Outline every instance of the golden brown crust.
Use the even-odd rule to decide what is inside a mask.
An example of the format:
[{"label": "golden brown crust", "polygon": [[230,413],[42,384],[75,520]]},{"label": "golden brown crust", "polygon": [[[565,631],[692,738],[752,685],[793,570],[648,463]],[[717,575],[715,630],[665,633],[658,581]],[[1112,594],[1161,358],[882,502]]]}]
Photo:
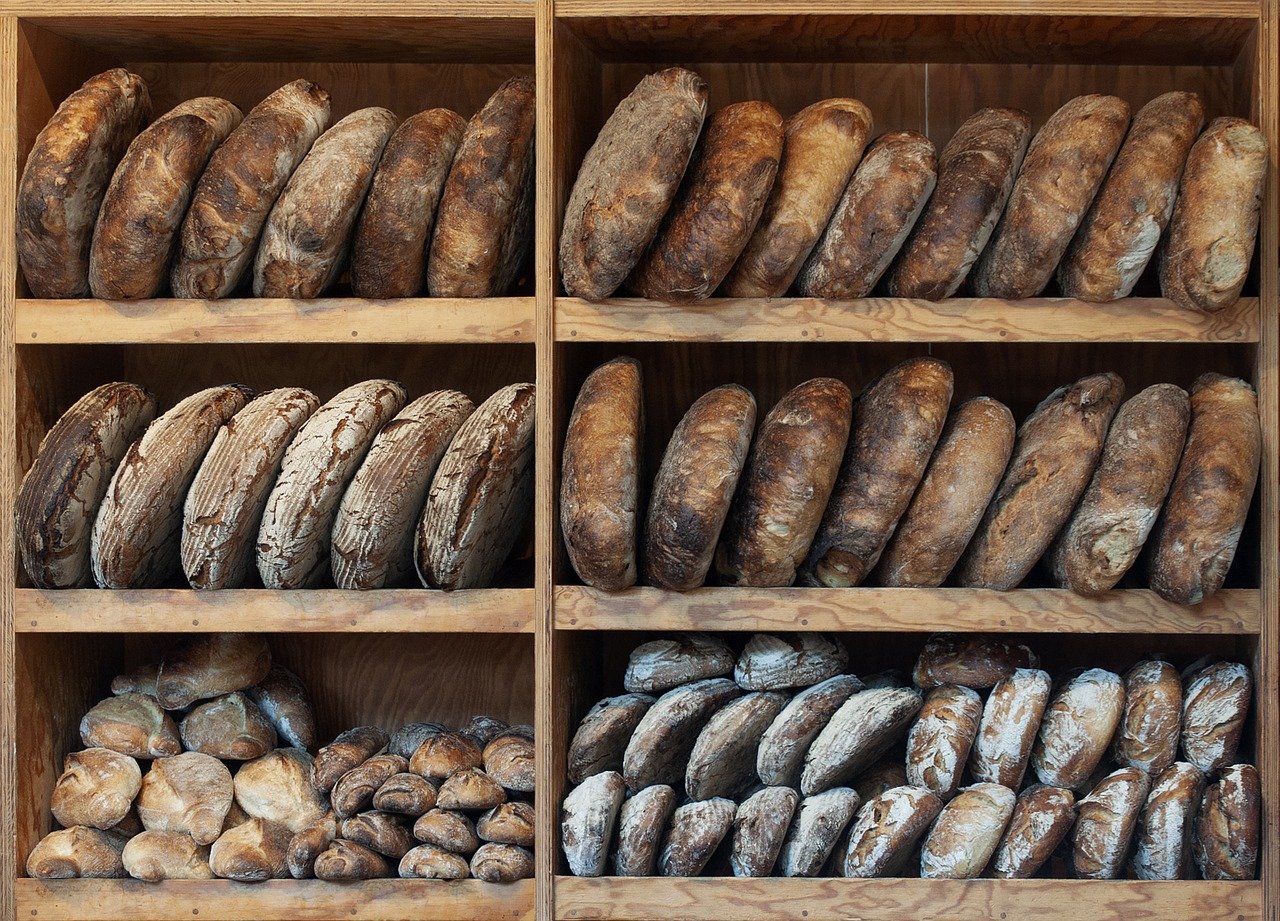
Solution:
[{"label": "golden brown crust", "polygon": [[1211,880],[1253,880],[1256,873],[1260,833],[1261,791],[1260,774],[1253,765],[1241,764],[1227,768],[1218,781],[1208,786],[1204,792],[1195,827],[1193,850],[1195,862],[1203,878]]},{"label": "golden brown crust", "polygon": [[1125,688],[1124,712],[1113,743],[1113,756],[1120,765],[1136,767],[1154,776],[1162,772],[1174,761],[1177,751],[1182,719],[1182,686],[1178,671],[1169,663],[1155,658],[1135,664],[1124,676]]},{"label": "golden brown crust", "polygon": [[1075,819],[1075,797],[1069,790],[1038,784],[1029,787],[1019,795],[1004,835],[992,859],[991,876],[1000,879],[1023,879],[1032,877],[1048,859],[1070,829]]},{"label": "golden brown crust", "polygon": [[342,776],[375,755],[387,745],[389,737],[385,730],[372,726],[353,727],[342,733],[330,743],[319,750],[314,759],[312,770],[312,784],[322,792],[329,793]]}]

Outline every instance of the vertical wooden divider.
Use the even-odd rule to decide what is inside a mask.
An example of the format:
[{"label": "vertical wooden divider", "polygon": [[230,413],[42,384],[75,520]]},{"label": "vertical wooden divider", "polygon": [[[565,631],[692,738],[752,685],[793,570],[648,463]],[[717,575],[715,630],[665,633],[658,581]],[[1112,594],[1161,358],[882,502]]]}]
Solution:
[{"label": "vertical wooden divider", "polygon": [[0,918],[8,919],[16,916],[15,887],[16,865],[16,733],[15,679],[16,665],[14,612],[16,551],[12,511],[16,492],[16,470],[11,460],[16,454],[15,374],[14,318],[16,295],[15,208],[16,181],[17,18],[12,15],[0,18],[0,236],[0,364],[0,481],[0,593],[0,830]]}]

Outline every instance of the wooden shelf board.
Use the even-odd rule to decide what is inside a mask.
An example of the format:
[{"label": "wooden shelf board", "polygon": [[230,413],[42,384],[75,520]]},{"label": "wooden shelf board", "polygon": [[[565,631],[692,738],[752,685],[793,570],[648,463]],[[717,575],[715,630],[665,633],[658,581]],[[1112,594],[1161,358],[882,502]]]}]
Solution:
[{"label": "wooden shelf board", "polygon": [[1170,918],[1220,919],[1261,918],[1263,889],[1261,882],[1171,882],[1048,880],[1005,880],[823,879],[648,878],[642,879],[556,877],[556,919],[628,919],[679,918],[683,921],[813,921],[824,918],[856,918],[860,921],[955,921],[959,919],[1025,921],[1058,921],[1062,918],[1137,921],[1166,921]]},{"label": "wooden shelf board", "polygon": [[533,918],[533,879],[510,884],[491,884],[474,880],[452,881],[384,879],[350,883],[329,883],[321,881],[270,881],[252,885],[225,881],[167,881],[156,885],[134,880],[49,880],[17,879],[16,884],[17,917],[37,921],[87,921],[128,918],[132,921],[159,921],[163,919],[237,921],[330,921],[334,919],[417,919],[421,921],[474,921],[481,918],[496,921],[521,921]]},{"label": "wooden shelf board", "polygon": [[1013,342],[1186,342],[1255,343],[1259,337],[1259,299],[1243,297],[1234,307],[1215,315],[1188,311],[1163,298],[1134,298],[1103,305],[1062,298],[1041,298],[1018,301],[960,298],[936,302],[896,298],[871,298],[846,302],[807,298],[747,299],[712,299],[692,304],[677,304],[636,299],[612,299],[595,303],[576,298],[559,297],[556,301],[556,340],[567,342],[682,341]]},{"label": "wooden shelf board", "polygon": [[[1001,15],[1038,16],[1055,15],[1121,17],[1144,15],[1163,17],[1194,16],[1200,18],[1248,18],[1260,16],[1260,0],[1140,0],[1120,5],[1111,0],[973,0],[900,0],[891,6],[894,15]],[[697,15],[705,11],[726,15],[755,15],[788,12],[800,15],[884,14],[888,8],[881,0],[709,0],[703,2],[681,3],[670,0],[555,0],[556,17]]]},{"label": "wooden shelf board", "polygon": [[189,589],[154,589],[115,591],[96,589],[60,590],[16,589],[15,630],[20,633],[112,632],[128,633],[217,632],[224,631],[293,632],[533,633],[534,589],[481,589],[447,592],[410,588],[360,592],[331,589],[276,590],[252,589],[197,592]]},{"label": "wooden shelf board", "polygon": [[555,627],[566,630],[661,630],[913,632],[957,631],[962,632],[1174,634],[1257,634],[1261,624],[1261,595],[1257,589],[1223,590],[1196,608],[1172,604],[1148,590],[1121,590],[1096,598],[1085,598],[1061,589],[1026,589],[1004,592],[977,589],[813,588],[754,589],[729,587],[705,588],[682,594],[644,586],[611,595],[583,586],[558,587],[555,600]]},{"label": "wooden shelf board", "polygon": [[531,296],[483,299],[416,298],[384,301],[355,298],[323,298],[310,301],[260,298],[238,298],[215,301],[168,299],[122,302],[89,299],[69,300],[17,299],[14,342],[24,345],[57,344],[173,343],[199,344],[220,343],[533,343],[536,300]]}]

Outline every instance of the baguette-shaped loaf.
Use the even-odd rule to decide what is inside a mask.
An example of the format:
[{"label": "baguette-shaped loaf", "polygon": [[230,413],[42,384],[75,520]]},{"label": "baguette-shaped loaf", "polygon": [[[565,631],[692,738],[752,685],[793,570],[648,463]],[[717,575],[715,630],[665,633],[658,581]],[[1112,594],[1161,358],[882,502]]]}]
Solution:
[{"label": "baguette-shaped loaf", "polygon": [[873,688],[854,693],[820,732],[807,753],[800,788],[805,797],[853,780],[905,735],[911,722],[923,704],[923,695],[916,688]]},{"label": "baguette-shaped loaf", "polygon": [[691,800],[703,800],[720,796],[737,799],[755,784],[756,777],[756,756],[761,737],[787,701],[787,695],[775,692],[757,692],[746,695],[730,702],[712,716],[700,733],[691,752],[685,774],[685,790]]},{"label": "baguette-shaped loaf", "polygon": [[100,747],[92,747],[80,752],[72,752],[65,757],[62,774],[57,778],[50,800],[51,812],[58,823],[67,828],[78,825],[107,829],[117,825],[128,813],[141,787],[141,769],[133,757]]},{"label": "baguette-shaped loaf", "polygon": [[198,844],[188,835],[180,832],[144,831],[129,839],[125,845],[121,857],[124,868],[131,877],[150,882],[179,879],[200,880],[213,879],[213,872],[209,865],[209,848]]},{"label": "baguette-shaped loaf", "polygon": [[991,876],[1000,879],[1024,879],[1032,877],[1049,858],[1070,830],[1075,820],[1075,798],[1071,791],[1056,787],[1034,784],[1025,789],[1018,797],[1004,834],[991,860]]},{"label": "baguette-shaped loaf", "polygon": [[1218,780],[1205,789],[1196,820],[1193,843],[1194,860],[1203,878],[1209,880],[1252,880],[1255,876],[1258,858],[1260,832],[1261,790],[1260,774],[1253,765],[1239,764],[1225,769]]},{"label": "baguette-shaped loaf", "polygon": [[728,678],[711,678],[680,686],[664,694],[646,712],[633,733],[623,757],[623,776],[629,789],[635,791],[654,784],[663,783],[674,786],[682,785],[689,756],[703,727],[716,711],[742,694],[740,688]]},{"label": "baguette-shaped loaf", "polygon": [[931,790],[945,800],[949,800],[957,790],[977,732],[984,708],[981,697],[972,689],[956,686],[941,686],[930,691],[908,735],[907,744],[906,775],[908,783]]},{"label": "baguette-shaped loaf", "polygon": [[1221,662],[1209,666],[1195,674],[1187,683],[1182,713],[1181,747],[1185,759],[1207,774],[1212,774],[1235,762],[1246,718],[1250,708],[1253,689],[1252,675],[1248,667],[1239,663]]},{"label": "baguette-shaped loaf", "polygon": [[887,790],[867,801],[859,811],[852,827],[840,867],[842,877],[871,878],[896,875],[911,858],[916,843],[930,826],[943,807],[942,800],[926,789],[910,786],[899,786]]},{"label": "baguette-shaped loaf", "polygon": [[723,797],[684,804],[675,810],[657,862],[658,875],[669,877],[692,877],[700,874],[732,827],[736,811],[734,802]]},{"label": "baguette-shaped loaf", "polygon": [[25,866],[27,876],[33,879],[121,878],[127,874],[122,861],[122,852],[128,839],[117,833],[84,826],[74,826],[68,829],[54,830],[39,841],[28,855]]},{"label": "baguette-shaped loaf", "polygon": [[162,710],[155,698],[149,695],[129,692],[105,698],[90,709],[82,718],[79,725],[80,740],[87,748],[100,747],[135,758],[144,759],[176,755],[182,751],[178,728],[171,715]]},{"label": "baguette-shaped loaf", "polygon": [[837,675],[799,692],[779,713],[763,734],[757,751],[756,766],[758,776],[762,784],[795,787],[799,784],[806,753],[813,741],[835,712],[856,692],[863,689],[862,683],[852,675]]},{"label": "baguette-shaped loaf", "polygon": [[590,776],[608,770],[618,771],[622,768],[623,754],[634,731],[641,719],[654,702],[654,698],[646,694],[628,694],[603,699],[594,706],[579,725],[569,746],[567,758],[569,780],[573,783],[580,783]]},{"label": "baguette-shaped loaf", "polygon": [[798,792],[787,786],[766,786],[742,801],[736,810],[730,861],[732,871],[735,877],[767,877],[772,873],[784,844],[799,798]]},{"label": "baguette-shaped loaf", "polygon": [[638,877],[653,875],[661,842],[677,804],[677,796],[673,787],[663,784],[655,784],[637,792],[623,803],[619,815],[617,841],[613,859],[613,867],[616,875]]},{"label": "baguette-shaped loaf", "polygon": [[735,655],[722,636],[703,633],[690,633],[651,641],[640,645],[631,652],[623,679],[623,688],[632,693],[660,693],[693,681],[734,674]]},{"label": "baguette-shaped loaf", "polygon": [[1121,873],[1142,808],[1147,799],[1151,781],[1147,774],[1135,768],[1121,768],[1102,779],[1087,796],[1080,800],[1076,825],[1073,831],[1071,865],[1074,876],[1083,879],[1114,879]]},{"label": "baguette-shaped loaf", "polygon": [[1124,685],[1120,677],[1112,672],[1097,668],[1084,671],[1058,689],[1044,715],[1032,759],[1032,765],[1041,783],[1077,790],[1086,783],[1104,755],[1120,721],[1124,703]]},{"label": "baguette-shaped loaf", "polygon": [[1020,668],[994,686],[987,699],[971,752],[970,770],[975,780],[1001,784],[1016,790],[1021,784],[1050,694],[1051,682],[1048,674],[1041,670]]},{"label": "baguette-shaped loaf", "polygon": [[971,879],[980,876],[999,844],[1014,810],[1016,795],[1012,790],[999,784],[979,783],[966,788],[942,809],[923,844],[921,856],[921,878]]},{"label": "baguette-shaped loaf", "polygon": [[997,637],[960,634],[936,634],[929,637],[921,651],[913,670],[912,679],[917,686],[925,689],[945,685],[956,685],[976,689],[992,687],[1021,668],[1035,668],[1040,664],[1037,655],[1026,645],[1007,642]]},{"label": "baguette-shaped loaf", "polygon": [[567,794],[562,807],[561,830],[561,843],[571,874],[582,877],[598,877],[604,873],[615,824],[622,804],[626,788],[621,775],[614,771],[607,771],[590,777]]},{"label": "baguette-shaped loaf", "polygon": [[800,801],[778,859],[778,871],[784,877],[813,877],[818,876],[839,839],[853,818],[860,803],[859,795],[851,788],[837,787],[804,798]]},{"label": "baguette-shaped loaf", "polygon": [[758,691],[810,686],[835,676],[848,664],[848,653],[842,642],[835,636],[805,632],[782,634],[754,634],[747,643],[734,669],[734,680],[744,689]]},{"label": "baguette-shaped loaf", "polygon": [[1191,864],[1191,844],[1196,813],[1199,808],[1205,781],[1203,773],[1192,764],[1177,761],[1156,776],[1140,816],[1131,866],[1136,877],[1145,880],[1172,880],[1188,878]]},{"label": "baguette-shaped loaf", "polygon": [[1125,698],[1123,715],[1114,740],[1113,753],[1117,764],[1139,768],[1154,776],[1159,775],[1174,762],[1181,732],[1182,710],[1182,686],[1178,671],[1168,662],[1152,659],[1136,663],[1124,676]]}]

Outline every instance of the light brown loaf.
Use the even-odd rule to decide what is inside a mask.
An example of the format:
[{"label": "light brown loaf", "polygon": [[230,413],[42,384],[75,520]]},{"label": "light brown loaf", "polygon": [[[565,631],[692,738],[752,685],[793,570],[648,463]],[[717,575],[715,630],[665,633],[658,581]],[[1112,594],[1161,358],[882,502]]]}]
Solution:
[{"label": "light brown loaf", "polygon": [[1071,828],[1075,819],[1075,798],[1071,791],[1057,787],[1035,784],[1028,787],[1019,795],[1004,834],[991,860],[991,876],[1000,879],[1030,879],[1044,865]]},{"label": "light brown loaf", "polygon": [[820,874],[837,842],[855,814],[860,802],[857,792],[842,786],[803,798],[798,805],[777,862],[780,875],[787,877],[814,877]]},{"label": "light brown loaf", "polygon": [[409,765],[403,757],[387,754],[380,754],[369,758],[346,771],[334,784],[330,792],[330,800],[334,813],[339,820],[348,818],[370,807],[375,794],[390,777],[409,769]]},{"label": "light brown loaf", "polygon": [[1204,104],[1197,93],[1179,91],[1158,95],[1139,110],[1094,201],[1059,266],[1057,276],[1063,295],[1093,302],[1108,302],[1129,296],[1149,262],[1172,214],[1187,156],[1204,123]]},{"label": "light brown loaf", "polygon": [[766,786],[739,803],[735,815],[730,863],[734,877],[766,877],[771,874],[778,859],[799,800],[799,794],[788,786]]},{"label": "light brown loaf", "polygon": [[466,879],[470,873],[469,863],[465,858],[429,844],[424,844],[410,850],[399,863],[398,873],[401,878],[418,878],[451,880]]},{"label": "light brown loaf", "polygon": [[346,882],[382,878],[390,875],[392,865],[384,856],[357,842],[338,837],[315,859],[314,870],[317,879],[339,882]]},{"label": "light brown loaf", "polygon": [[286,856],[286,865],[293,879],[306,879],[314,877],[314,866],[316,858],[327,849],[337,835],[337,821],[333,812],[328,812],[322,818],[295,834],[290,841]]},{"label": "light brown loaf", "polygon": [[155,761],[144,776],[136,804],[139,817],[146,830],[174,831],[187,833],[200,845],[212,844],[223,832],[224,822],[234,801],[233,777],[222,762],[208,755],[189,752]]},{"label": "light brown loaf", "polygon": [[497,806],[482,814],[477,821],[477,835],[482,840],[495,843],[518,845],[524,847],[532,847],[534,843],[534,808],[532,804],[523,802],[508,802]]},{"label": "light brown loaf", "polygon": [[703,633],[687,633],[645,642],[631,651],[623,678],[623,687],[631,693],[644,692],[653,693],[664,692],[688,682],[733,674],[737,656],[722,636]]},{"label": "light brown loaf", "polygon": [[242,761],[259,758],[274,748],[278,740],[273,725],[244,693],[237,692],[200,703],[183,718],[179,726],[184,748],[189,751],[201,752],[222,759]]},{"label": "light brown loaf", "polygon": [[258,882],[270,879],[290,878],[286,861],[289,843],[292,836],[286,828],[258,819],[252,819],[223,833],[213,844],[210,850],[210,866],[215,876],[238,882]]},{"label": "light brown loaf", "polygon": [[761,784],[794,787],[799,785],[805,755],[813,741],[832,716],[863,684],[852,675],[838,675],[814,685],[796,694],[777,716],[761,737],[756,759],[756,769]]},{"label": "light brown loaf", "polygon": [[806,755],[800,786],[801,793],[808,796],[851,781],[906,735],[908,728],[923,702],[923,695],[916,688],[873,688],[854,693],[841,707],[817,736]]},{"label": "light brown loaf", "polygon": [[714,713],[730,701],[741,695],[741,690],[733,681],[723,678],[712,678],[686,684],[669,691],[657,700],[643,716],[632,735],[623,756],[623,776],[629,789],[635,791],[654,784],[663,783],[674,786],[682,785],[689,756],[701,730]]},{"label": "light brown loaf", "polygon": [[914,666],[912,678],[917,687],[930,688],[949,684],[978,689],[990,687],[1013,674],[1016,669],[1038,667],[1039,660],[1035,653],[1026,645],[1007,642],[999,637],[961,634],[935,634],[928,638]]},{"label": "light brown loaf", "polygon": [[172,717],[162,710],[154,697],[130,692],[107,698],[95,705],[82,717],[79,727],[81,741],[87,747],[100,747],[136,758],[145,759],[179,754],[182,749],[177,726]]},{"label": "light brown loaf", "polygon": [[372,726],[361,726],[344,731],[330,743],[319,750],[313,760],[312,779],[313,785],[322,792],[329,793],[342,776],[375,755],[385,747],[389,740],[388,734],[380,728]]},{"label": "light brown loaf", "polygon": [[233,779],[236,802],[247,816],[262,819],[286,826],[294,835],[321,821],[329,812],[329,799],[311,784],[313,759],[306,751],[295,748],[279,748],[240,766]]},{"label": "light brown loaf", "polygon": [[642,789],[622,803],[617,825],[618,829],[612,864],[615,875],[638,877],[653,875],[662,838],[677,804],[677,797],[673,787],[663,784],[657,784]]},{"label": "light brown loaf", "polygon": [[471,811],[488,810],[506,802],[507,796],[501,784],[494,778],[478,768],[469,768],[454,773],[440,785],[437,796],[437,803],[440,808]]},{"label": "light brown loaf", "polygon": [[450,852],[462,855],[470,855],[479,847],[480,843],[472,820],[463,813],[434,807],[414,822],[413,833],[416,839]]},{"label": "light brown loaf", "polygon": [[82,826],[75,826],[71,828],[52,831],[37,843],[28,856],[25,865],[27,876],[34,879],[110,878],[121,878],[126,875],[121,856],[128,839],[113,832]]},{"label": "light brown loaf", "polygon": [[1097,668],[1087,670],[1070,680],[1058,689],[1044,715],[1031,763],[1041,783],[1077,790],[1086,783],[1106,752],[1122,715],[1124,700],[1124,686],[1119,676],[1112,672]]},{"label": "light brown loaf", "polygon": [[1182,712],[1181,747],[1185,759],[1207,774],[1211,774],[1235,762],[1246,718],[1250,708],[1253,690],[1252,674],[1247,667],[1240,663],[1218,662],[1205,668],[1191,677],[1186,686]]},{"label": "light brown loaf", "polygon": [[107,829],[117,825],[128,813],[141,787],[141,771],[135,758],[105,748],[94,747],[65,755],[62,774],[56,780],[50,799],[51,812],[58,823],[67,828],[78,825]]},{"label": "light brown loaf", "polygon": [[909,783],[932,791],[945,800],[950,799],[958,789],[983,713],[982,699],[974,690],[957,686],[941,686],[930,691],[908,735],[907,744],[906,777]]},{"label": "light brown loaf", "polygon": [[532,732],[526,733],[516,728],[498,735],[486,745],[483,751],[483,768],[486,773],[506,789],[518,793],[533,793],[535,786],[535,746]]},{"label": "light brown loaf", "polygon": [[375,810],[391,812],[416,818],[436,806],[437,788],[433,783],[414,773],[404,772],[390,776],[379,788],[371,801]]},{"label": "light brown loaf", "polygon": [[1051,680],[1045,671],[1019,668],[995,685],[987,699],[971,751],[970,770],[975,780],[1001,784],[1015,790],[1020,787],[1050,694]]},{"label": "light brown loaf", "polygon": [[899,786],[887,790],[866,802],[856,816],[840,866],[841,875],[845,877],[864,878],[895,876],[911,858],[916,843],[929,827],[943,807],[942,800],[929,791],[914,786]]},{"label": "light brown loaf", "polygon": [[723,840],[730,831],[736,811],[733,801],[722,798],[687,803],[676,809],[657,861],[657,875],[669,877],[691,877],[700,875]]},{"label": "light brown loaf", "polygon": [[496,843],[486,843],[480,847],[471,859],[470,867],[472,875],[475,879],[490,883],[509,883],[534,877],[534,858],[531,850],[515,845]]},{"label": "light brown loaf", "polygon": [[1113,752],[1117,764],[1139,768],[1154,776],[1161,774],[1175,760],[1181,731],[1182,707],[1182,687],[1178,671],[1168,662],[1152,659],[1136,663],[1124,676],[1125,698],[1123,715],[1115,736]]},{"label": "light brown loaf", "polygon": [[813,685],[836,675],[848,664],[848,651],[836,636],[809,632],[782,634],[755,634],[748,640],[734,668],[734,678],[740,687],[750,691],[776,690]]},{"label": "light brown loaf", "polygon": [[211,633],[197,636],[172,648],[164,657],[156,681],[158,702],[167,709],[182,709],[199,700],[208,699],[251,687],[269,675],[272,660],[269,644],[261,634],[239,633]]},{"label": "light brown loaf", "polygon": [[645,713],[654,702],[654,698],[645,694],[627,694],[602,700],[593,707],[579,725],[570,744],[567,756],[569,782],[580,783],[591,775],[608,770],[621,770],[624,752],[633,732]]},{"label": "light brown loaf", "polygon": [[703,800],[718,797],[738,799],[754,785],[756,778],[756,757],[761,737],[787,701],[787,695],[775,692],[758,692],[745,695],[730,702],[712,716],[699,734],[690,754],[685,774],[685,790],[690,799]]},{"label": "light brown loaf", "polygon": [[1145,880],[1171,880],[1188,878],[1191,861],[1191,843],[1196,813],[1199,808],[1205,780],[1203,773],[1193,765],[1178,761],[1154,776],[1152,787],[1141,814],[1136,832],[1136,842],[1131,864],[1135,877]]},{"label": "light brown loaf", "polygon": [[1073,831],[1071,865],[1074,876],[1083,879],[1115,879],[1122,871],[1136,825],[1150,788],[1150,776],[1135,768],[1121,768],[1107,776],[1079,803],[1076,826]]},{"label": "light brown loaf", "polygon": [[1219,779],[1205,789],[1196,820],[1193,843],[1193,857],[1202,877],[1208,880],[1253,880],[1256,873],[1260,837],[1261,785],[1259,771],[1253,765],[1241,764],[1232,766],[1223,771]]},{"label": "light brown loaf", "polygon": [[123,867],[131,877],[150,882],[179,879],[205,880],[214,878],[209,863],[209,848],[195,843],[191,836],[178,832],[144,831],[130,839],[123,849],[121,856]]},{"label": "light brown loaf", "polygon": [[372,810],[344,819],[340,825],[340,837],[397,861],[414,846],[415,842],[407,826],[393,813]]},{"label": "light brown loaf", "polygon": [[295,674],[279,665],[273,665],[267,676],[246,692],[272,723],[281,737],[292,747],[308,751],[314,748],[316,740],[315,718],[305,686]]},{"label": "light brown loaf", "polygon": [[966,788],[942,809],[922,846],[921,859],[921,877],[940,879],[971,879],[980,876],[996,849],[1014,810],[1016,795],[1012,790],[999,784],[980,783]]},{"label": "light brown loaf", "polygon": [[874,122],[870,110],[857,99],[835,98],[811,104],[786,120],[781,160],[773,186],[755,231],[721,288],[724,295],[731,297],[777,297],[786,293],[825,228],[861,157]]},{"label": "light brown loaf", "polygon": [[594,775],[568,793],[563,801],[561,823],[561,844],[570,870],[575,876],[594,877],[603,875],[618,813],[623,801],[625,787],[621,774],[610,771]]}]

